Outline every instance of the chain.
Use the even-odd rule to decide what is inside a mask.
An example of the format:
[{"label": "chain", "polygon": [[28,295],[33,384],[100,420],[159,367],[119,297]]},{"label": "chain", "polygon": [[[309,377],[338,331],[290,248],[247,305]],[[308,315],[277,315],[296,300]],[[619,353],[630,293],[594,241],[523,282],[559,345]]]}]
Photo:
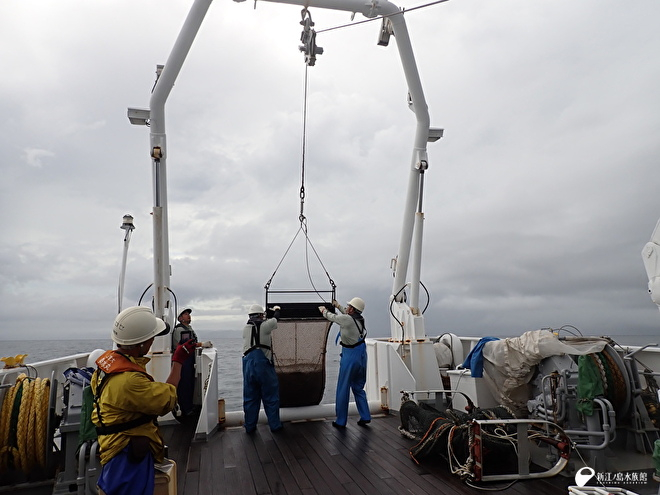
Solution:
[{"label": "chain", "polygon": [[299,218],[302,227],[305,220],[304,212],[305,192],[305,168],[306,146],[306,134],[307,112],[308,78],[308,65],[305,66],[304,81],[303,112],[302,151],[301,178],[301,185],[299,194],[300,198],[300,213]]}]

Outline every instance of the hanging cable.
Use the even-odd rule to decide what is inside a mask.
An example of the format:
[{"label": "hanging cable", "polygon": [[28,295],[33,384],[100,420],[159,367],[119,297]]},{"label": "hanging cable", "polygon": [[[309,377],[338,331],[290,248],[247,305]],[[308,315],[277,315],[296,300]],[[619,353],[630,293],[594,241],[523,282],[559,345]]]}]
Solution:
[{"label": "hanging cable", "polygon": [[303,104],[302,129],[302,143],[301,174],[301,184],[299,193],[300,201],[300,210],[299,219],[301,226],[306,223],[306,219],[304,215],[305,189],[305,169],[306,147],[306,134],[307,112],[308,77],[308,65],[305,66],[304,79]]},{"label": "hanging cable", "polygon": [[264,288],[268,291],[274,277],[290,250],[298,236],[302,231],[304,234],[306,243],[305,248],[305,264],[308,278],[313,289],[325,303],[326,301],[316,287],[313,281],[309,264],[309,252],[308,247],[310,247],[324,271],[332,288],[333,294],[337,286],[330,276],[326,268],[313,245],[308,235],[306,223],[306,219],[302,217],[300,226],[279,262],[270,278],[265,285]]},{"label": "hanging cable", "polygon": [[440,4],[450,0],[437,0],[416,7],[406,8],[402,8],[401,12],[397,12],[369,18],[362,20],[336,26],[320,30],[315,34],[323,33],[335,30],[347,28],[366,23],[373,22],[396,15],[400,13],[408,13],[417,10],[422,9]]},{"label": "hanging cable", "polygon": [[299,218],[300,226],[265,286],[266,291],[268,291],[274,277],[301,231],[305,237],[305,263],[308,279],[314,291],[323,301],[327,302],[316,287],[312,278],[309,260],[309,248],[310,246],[329,281],[334,296],[336,286],[319,256],[310,239],[308,233],[307,219],[304,210],[306,196],[305,185],[306,141],[308,89],[309,84],[308,67],[314,65],[317,54],[322,54],[324,50],[315,44],[315,32],[312,28],[314,24],[311,19],[311,14],[305,7],[301,12],[302,19],[300,23],[304,28],[300,38],[303,43],[300,49],[305,55],[305,66],[303,86],[302,138],[301,151],[301,183],[299,191],[300,207]]},{"label": "hanging cable", "polygon": [[334,291],[336,286],[315,249],[308,235],[307,224],[307,220],[304,214],[305,188],[305,169],[306,147],[307,108],[309,79],[308,76],[308,70],[309,64],[305,64],[304,80],[303,103],[302,141],[301,177],[300,198],[300,213],[299,217],[300,223],[300,228],[304,233],[306,240],[305,253],[306,267],[309,281],[314,291],[318,293],[311,276],[309,264],[309,259],[308,246],[310,246],[323,269]]}]

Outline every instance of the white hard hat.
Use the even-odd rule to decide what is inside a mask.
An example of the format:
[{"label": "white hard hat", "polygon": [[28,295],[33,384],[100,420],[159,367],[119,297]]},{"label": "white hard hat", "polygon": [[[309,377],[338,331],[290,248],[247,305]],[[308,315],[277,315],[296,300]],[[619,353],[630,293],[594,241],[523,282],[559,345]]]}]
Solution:
[{"label": "white hard hat", "polygon": [[363,312],[365,308],[365,303],[362,299],[358,297],[354,297],[354,298],[350,300],[347,304],[351,306],[360,312]]},{"label": "white hard hat", "polygon": [[154,337],[168,333],[169,329],[165,323],[160,319],[155,317],[151,310],[147,307],[135,306],[126,309],[119,313],[115,319],[111,336],[112,340],[116,343],[122,345],[132,345],[142,343]]},{"label": "white hard hat", "polygon": [[88,356],[87,363],[86,361],[86,366],[92,368],[96,367],[96,361],[102,354],[106,352],[105,350],[101,349],[95,349],[95,350],[91,352]]},{"label": "white hard hat", "polygon": [[258,304],[254,304],[250,306],[248,313],[249,315],[256,314],[262,314],[265,312],[264,311],[263,307]]},{"label": "white hard hat", "polygon": [[187,313],[190,314],[192,313],[192,309],[188,308],[186,308],[179,313],[178,318],[179,318],[183,317],[181,316]]}]

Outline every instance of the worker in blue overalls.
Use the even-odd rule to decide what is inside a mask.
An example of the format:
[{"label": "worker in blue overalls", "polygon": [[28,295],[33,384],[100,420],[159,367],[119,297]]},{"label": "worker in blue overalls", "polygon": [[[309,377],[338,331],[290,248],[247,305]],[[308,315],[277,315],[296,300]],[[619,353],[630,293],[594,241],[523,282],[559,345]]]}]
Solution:
[{"label": "worker in blue overalls", "polygon": [[319,310],[327,320],[339,324],[340,332],[338,337],[343,348],[341,354],[338,380],[336,392],[336,420],[331,423],[335,428],[345,428],[347,423],[350,391],[353,393],[360,418],[357,423],[360,426],[366,426],[371,422],[371,417],[364,387],[366,383],[367,355],[365,340],[366,334],[366,327],[362,313],[365,307],[364,301],[358,297],[353,297],[344,309],[335,299],[332,305],[337,308],[341,314],[330,313],[325,306],[319,306]]},{"label": "worker in blue overalls", "polygon": [[242,358],[243,380],[243,392],[244,426],[246,433],[251,434],[256,430],[260,407],[262,401],[271,431],[276,432],[282,430],[283,426],[280,419],[279,381],[274,368],[271,344],[271,334],[277,327],[281,307],[275,305],[270,311],[273,317],[267,318],[263,308],[259,304],[254,304],[249,309],[248,320],[243,330],[244,353]]}]

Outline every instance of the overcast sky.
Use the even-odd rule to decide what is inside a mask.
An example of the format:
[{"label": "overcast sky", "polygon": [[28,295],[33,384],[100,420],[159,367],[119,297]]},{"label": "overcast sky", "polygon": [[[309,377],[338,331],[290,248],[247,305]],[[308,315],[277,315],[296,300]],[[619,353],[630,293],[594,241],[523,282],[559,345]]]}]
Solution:
[{"label": "overcast sky", "polygon": [[[425,237],[422,279],[431,296],[425,320],[428,335],[518,335],[529,330],[573,324],[585,334],[660,334],[660,314],[647,294],[647,278],[640,254],[660,215],[660,29],[660,2],[596,0],[452,0],[405,14],[433,125],[445,129],[445,138],[429,145],[429,167],[425,181]],[[148,128],[129,125],[126,107],[148,107],[157,64],[164,64],[192,2],[188,0],[5,0],[0,3],[0,208],[0,338],[106,338],[117,310],[117,290],[123,246],[122,215],[133,214],[136,227],[129,250],[124,307],[135,304],[153,279],[151,210],[153,202]],[[166,105],[172,286],[180,306],[193,307],[193,326],[200,332],[241,328],[250,304],[264,301],[264,288],[299,227],[304,63],[299,50],[300,8],[283,4],[214,1]],[[407,90],[395,45],[376,46],[380,21],[317,34],[324,53],[309,71],[305,204],[309,238],[337,287],[340,302],[363,296],[370,335],[389,336],[388,303],[392,280],[390,261],[397,253],[416,120],[405,104]],[[272,288],[309,289],[303,238],[299,236],[273,280]],[[349,14],[312,9],[317,31],[352,22]],[[314,256],[309,261],[315,288],[326,289],[330,285]],[[398,5],[410,8],[421,4],[405,0]]]}]

